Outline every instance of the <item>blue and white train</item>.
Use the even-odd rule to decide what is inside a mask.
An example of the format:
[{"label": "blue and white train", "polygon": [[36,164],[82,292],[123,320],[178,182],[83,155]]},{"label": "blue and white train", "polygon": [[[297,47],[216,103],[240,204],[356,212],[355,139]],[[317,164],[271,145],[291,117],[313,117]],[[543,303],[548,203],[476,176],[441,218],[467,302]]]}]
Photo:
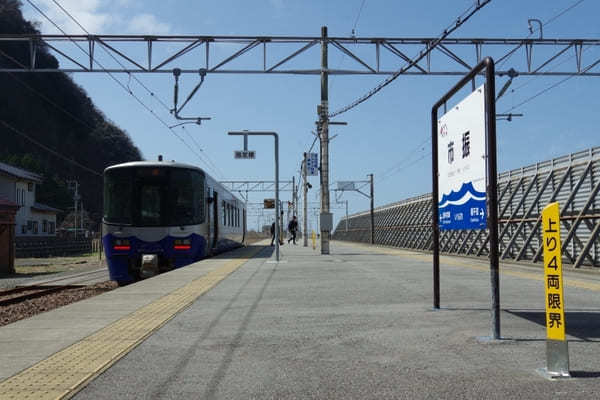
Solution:
[{"label": "blue and white train", "polygon": [[207,256],[241,246],[244,242],[246,229],[246,210],[244,204],[224,187],[199,168],[185,164],[161,161],[156,162],[131,162],[107,167],[104,172],[104,188],[103,243],[111,279],[122,285],[190,264]]}]

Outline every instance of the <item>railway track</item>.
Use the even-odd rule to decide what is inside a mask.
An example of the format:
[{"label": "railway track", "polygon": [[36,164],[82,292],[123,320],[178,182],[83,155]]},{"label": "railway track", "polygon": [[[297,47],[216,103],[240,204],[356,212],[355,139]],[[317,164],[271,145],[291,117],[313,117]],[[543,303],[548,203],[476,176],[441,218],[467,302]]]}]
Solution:
[{"label": "railway track", "polygon": [[32,282],[10,289],[0,291],[0,307],[18,304],[30,300],[62,292],[73,289],[80,289],[89,285],[110,280],[106,268],[97,270],[79,273],[46,280]]}]

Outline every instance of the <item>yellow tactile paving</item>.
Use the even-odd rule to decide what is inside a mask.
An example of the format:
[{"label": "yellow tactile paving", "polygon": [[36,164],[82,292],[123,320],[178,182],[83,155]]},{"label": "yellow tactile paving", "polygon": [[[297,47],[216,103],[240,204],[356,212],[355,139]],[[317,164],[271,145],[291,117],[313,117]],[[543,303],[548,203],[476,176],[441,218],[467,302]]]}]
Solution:
[{"label": "yellow tactile paving", "polygon": [[[380,253],[405,257],[423,261],[430,262],[433,256],[426,254],[407,254],[407,250],[393,249],[371,246],[360,244],[352,243],[353,247],[356,245],[367,249],[374,250]],[[504,275],[518,277],[526,279],[541,281],[543,282],[544,278],[543,271],[541,268],[539,274],[529,272],[517,271],[505,268],[501,268],[500,273]],[[568,287],[573,287],[595,291],[600,291],[600,283],[589,282],[571,278],[565,278],[565,285]],[[489,271],[489,267],[486,266],[476,265],[458,260],[450,259],[444,259],[442,263],[445,265],[472,269],[482,271]]]},{"label": "yellow tactile paving", "polygon": [[211,261],[223,264],[212,271],[169,294],[119,320],[82,340],[72,345],[14,376],[0,383],[0,399],[36,400],[59,399],[72,395],[95,376],[109,367],[182,310],[259,252],[261,247],[248,248],[239,258],[223,262],[217,259]]}]

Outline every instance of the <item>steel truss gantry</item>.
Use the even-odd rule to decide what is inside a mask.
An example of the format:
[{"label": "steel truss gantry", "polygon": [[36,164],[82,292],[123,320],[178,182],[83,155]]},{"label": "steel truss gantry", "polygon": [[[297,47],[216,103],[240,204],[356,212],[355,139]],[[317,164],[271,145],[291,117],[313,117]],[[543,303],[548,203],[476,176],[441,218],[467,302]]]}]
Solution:
[{"label": "steel truss gantry", "polygon": [[[224,186],[230,191],[243,192],[273,192],[275,189],[275,181],[263,180],[265,181],[220,181],[219,183]],[[279,191],[293,191],[293,180],[285,181],[279,180]]]},{"label": "steel truss gantry", "polygon": [[[0,37],[0,48],[10,45],[14,49],[22,46],[28,59],[17,60],[0,52],[0,72],[58,72],[171,73],[176,66],[184,74],[196,74],[201,70],[209,74],[217,73],[286,74],[319,75],[322,71],[318,54],[308,59],[301,57],[322,42],[323,37],[283,36],[208,36],[94,35],[54,35],[4,34]],[[600,57],[585,57],[586,50],[600,46],[600,39],[469,38],[447,38],[442,40],[424,60],[406,71],[406,75],[464,75],[485,56],[493,56],[496,64],[505,67],[496,69],[496,75],[507,75],[510,68],[520,75],[566,76],[570,75],[599,76]],[[347,56],[353,62],[348,68],[326,69],[329,75],[390,75],[412,59],[413,55],[428,51],[438,39],[430,38],[326,37],[326,43],[331,49]],[[48,49],[59,61],[58,68],[41,68],[38,64],[38,52],[41,47]],[[94,59],[100,56],[99,47],[118,60],[118,66],[96,66]],[[542,70],[559,57],[570,52],[574,62],[561,64],[561,70]]]},{"label": "steel truss gantry", "polygon": [[[557,201],[561,209],[561,226],[563,262],[576,268],[583,265],[600,267],[600,146],[525,167],[498,174],[499,251],[501,259],[539,263],[543,262],[543,252],[541,232],[541,210],[549,203]],[[375,212],[375,243],[398,247],[428,251],[432,250],[432,215],[431,194],[421,196],[377,208]],[[486,257],[489,253],[489,232],[485,230],[463,230],[459,231],[442,231],[440,237],[440,249],[442,253]],[[349,230],[345,231],[345,219],[340,220],[333,239],[366,242],[370,240],[369,211],[349,216]]]}]

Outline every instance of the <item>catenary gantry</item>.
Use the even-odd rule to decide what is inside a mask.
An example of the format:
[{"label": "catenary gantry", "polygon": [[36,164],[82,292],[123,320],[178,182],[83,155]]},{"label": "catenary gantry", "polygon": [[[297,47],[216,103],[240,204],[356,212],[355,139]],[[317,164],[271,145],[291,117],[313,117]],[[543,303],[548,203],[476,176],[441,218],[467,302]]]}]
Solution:
[{"label": "catenary gantry", "polygon": [[[171,73],[175,65],[184,73],[198,73],[200,68],[208,73],[296,74],[317,75],[321,73],[318,55],[307,61],[300,56],[322,42],[323,37],[297,36],[202,36],[100,35],[51,35],[5,34],[0,36],[0,44],[26,47],[27,59],[8,58],[0,52],[0,57],[5,59],[0,68],[0,72],[86,72]],[[565,38],[547,39],[519,38],[445,38],[424,59],[404,73],[411,75],[464,75],[486,55],[492,55],[498,64],[497,75],[505,75],[511,69],[520,75],[564,76],[569,75],[600,76],[598,55],[587,57],[586,50],[600,46],[600,39]],[[389,75],[397,71],[401,63],[409,62],[414,54],[427,51],[436,42],[437,38],[327,37],[326,43],[353,61],[349,68],[328,68],[328,74],[345,75]],[[61,61],[58,68],[39,67],[36,56],[41,47],[47,48]],[[122,65],[102,68],[94,64],[100,48],[114,56]],[[561,70],[543,70],[554,60],[570,53],[574,61],[561,64]]]}]

